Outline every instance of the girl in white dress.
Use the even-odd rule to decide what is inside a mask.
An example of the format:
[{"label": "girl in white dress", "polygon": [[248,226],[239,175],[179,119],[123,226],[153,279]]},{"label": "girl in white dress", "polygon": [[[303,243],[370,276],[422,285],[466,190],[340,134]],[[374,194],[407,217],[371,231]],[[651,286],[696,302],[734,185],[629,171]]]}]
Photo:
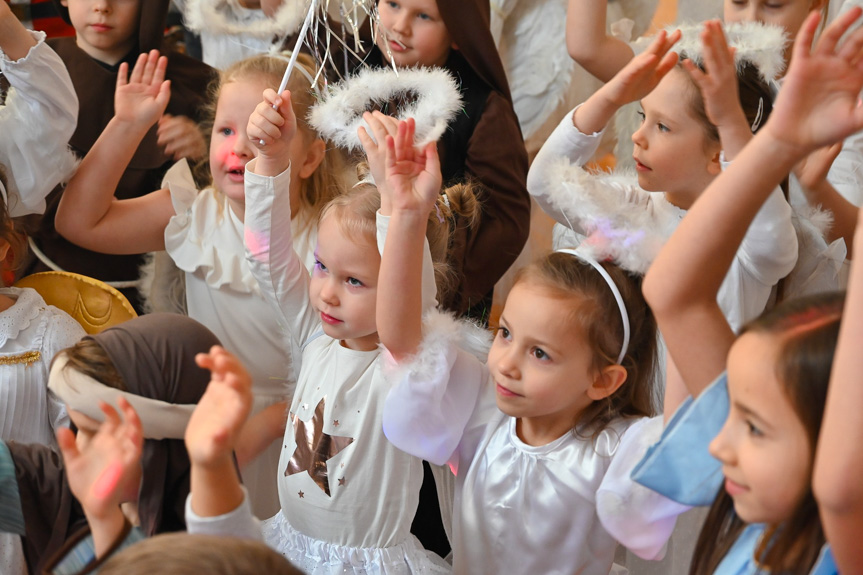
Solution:
[{"label": "girl in white dress", "polygon": [[[243,257],[244,171],[246,162],[258,154],[245,133],[248,120],[266,86],[278,85],[287,63],[282,58],[262,56],[242,61],[222,73],[220,85],[213,94],[214,113],[209,157],[212,185],[199,192],[186,161],[179,162],[166,173],[164,188],[132,200],[116,200],[113,195],[118,179],[141,139],[164,111],[169,93],[169,83],[163,82],[165,62],[155,53],[141,55],[128,81],[125,67],[115,95],[115,115],[70,182],[58,210],[55,224],[59,232],[71,241],[91,250],[114,253],[138,253],[164,249],[184,274],[186,313],[212,330],[225,347],[241,357],[255,379],[256,411],[269,407],[256,425],[250,453],[269,447],[259,459],[248,464],[241,454],[241,464],[258,516],[267,517],[279,508],[274,476],[279,452],[275,441],[284,429],[284,408],[291,395],[299,366],[290,365],[294,354],[284,348],[280,326]],[[292,166],[290,196],[293,217],[280,223],[294,233],[305,264],[310,266],[318,213],[327,200],[340,192],[340,183],[324,142],[303,122],[291,150]],[[315,98],[310,86],[313,71],[309,58],[301,57],[288,86],[296,92],[297,117],[304,117]]]},{"label": "girl in white dress", "polygon": [[402,124],[395,142],[390,138],[386,182],[392,193],[391,214],[378,283],[377,323],[381,341],[390,357],[388,374],[393,386],[383,410],[383,426],[388,439],[401,449],[437,464],[448,463],[456,475],[453,548],[455,573],[608,573],[619,540],[647,559],[659,557],[675,521],[649,514],[658,496],[628,480],[628,472],[661,428],[661,418],[649,418],[656,351],[656,324],[640,292],[640,278],[611,263],[599,263],[578,251],[554,252],[520,271],[505,305],[486,364],[460,348],[466,339],[465,328],[449,317],[432,312],[422,321],[420,269],[424,224],[437,193],[431,164],[422,160],[435,156],[431,146],[419,154],[412,146],[412,127]]},{"label": "girl in white dress", "polygon": [[[380,260],[379,247],[386,233],[387,219],[378,215],[379,208],[386,212],[386,190],[363,182],[325,207],[319,226],[315,268],[310,279],[294,250],[291,234],[275,227],[290,218],[291,208],[287,191],[291,172],[290,152],[294,121],[288,94],[267,90],[249,124],[248,134],[259,146],[259,156],[247,165],[245,233],[249,266],[290,338],[286,348],[302,355],[302,367],[291,407],[278,472],[281,511],[263,524],[263,538],[305,572],[319,574],[378,574],[447,573],[450,568],[436,555],[424,549],[410,532],[423,477],[422,460],[398,449],[384,437],[381,418],[388,386],[383,377],[383,362],[375,320]],[[200,471],[216,478],[210,488],[199,489],[194,483],[187,517],[189,530],[261,536],[261,528],[246,529],[242,509],[222,503],[231,490],[231,469],[207,464]],[[430,246],[419,256],[426,272],[426,306],[433,307],[435,295],[432,262],[445,262],[452,205],[463,221],[470,221],[477,202],[468,188],[447,189],[447,204],[441,196],[432,212],[427,214]],[[374,180],[383,184],[377,149],[369,148]],[[380,144],[393,122],[380,116],[382,122],[372,123]],[[227,426],[228,418],[211,415],[213,426]],[[206,502],[216,501],[221,507],[213,509]],[[438,168],[437,190],[442,185]]]}]

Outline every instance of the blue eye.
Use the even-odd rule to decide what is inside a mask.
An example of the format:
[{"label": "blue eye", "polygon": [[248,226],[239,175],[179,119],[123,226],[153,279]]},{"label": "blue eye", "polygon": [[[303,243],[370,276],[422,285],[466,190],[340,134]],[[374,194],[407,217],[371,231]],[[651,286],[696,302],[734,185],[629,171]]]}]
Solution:
[{"label": "blue eye", "polygon": [[661,123],[657,123],[657,128],[658,128],[660,132],[670,132],[670,130],[665,124]]},{"label": "blue eye", "polygon": [[746,419],[746,424],[749,430],[750,435],[757,437],[760,437],[764,435],[762,431],[755,425],[750,421]]},{"label": "blue eye", "polygon": [[221,128],[218,132],[224,136],[230,136],[234,134],[234,133],[233,129],[229,128],[225,127],[227,128]]},{"label": "blue eye", "polygon": [[315,260],[315,268],[320,270],[323,271],[327,271],[327,269],[325,265],[320,261],[316,259]]},{"label": "blue eye", "polygon": [[418,18],[424,20],[429,20],[431,19],[429,15],[424,13],[421,13],[417,15]]},{"label": "blue eye", "polygon": [[355,287],[361,287],[364,285],[361,281],[357,279],[352,277],[347,277],[347,282],[350,286]]}]

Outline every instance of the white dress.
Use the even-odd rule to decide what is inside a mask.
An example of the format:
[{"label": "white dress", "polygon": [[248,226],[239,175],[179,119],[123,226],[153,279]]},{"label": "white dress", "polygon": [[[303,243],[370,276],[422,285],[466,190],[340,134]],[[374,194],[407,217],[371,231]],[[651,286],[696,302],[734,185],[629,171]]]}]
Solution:
[{"label": "white dress", "polygon": [[[579,168],[591,159],[603,133],[585,135],[574,126],[571,111],[563,119],[534,160],[528,175],[528,190],[545,212],[571,230],[561,235],[555,235],[558,242],[578,245],[584,218],[596,219],[604,211],[614,220],[614,228],[650,226],[652,232],[659,240],[654,247],[657,253],[687,212],[667,202],[662,193],[649,193],[640,188],[634,174],[590,174]],[[773,286],[792,271],[797,260],[798,247],[791,209],[778,188],[769,197],[751,224],[719,291],[718,303],[735,332],[747,321],[760,315],[770,299]],[[571,180],[562,185],[563,174]],[[555,248],[564,246],[557,243]],[[631,209],[621,209],[625,205]]]},{"label": "white dress", "polygon": [[77,159],[67,145],[77,125],[78,99],[65,65],[56,53],[46,44],[44,32],[30,32],[38,42],[24,58],[12,62],[0,49],[0,70],[11,86],[6,95],[5,104],[0,105],[0,162],[5,168],[9,182],[7,206],[12,217],[45,212],[45,198],[57,184],[69,178],[77,164]]},{"label": "white dress", "polygon": [[[278,471],[278,482],[281,511],[263,525],[265,540],[305,572],[319,574],[366,573],[370,574],[445,573],[449,569],[436,562],[433,554],[423,549],[410,530],[423,477],[421,460],[404,453],[386,440],[381,425],[383,402],[388,389],[381,372],[381,350],[361,351],[347,349],[321,331],[319,317],[309,301],[309,276],[294,251],[292,236],[277,229],[278,222],[290,221],[289,170],[272,179],[254,174],[255,159],[245,166],[247,260],[265,296],[271,300],[288,339],[285,346],[291,354],[301,354],[302,363],[282,447]],[[293,355],[293,365],[300,365],[299,357]]]},{"label": "white dress", "polygon": [[427,316],[421,351],[409,361],[386,371],[393,384],[384,408],[384,429],[388,438],[402,449],[437,464],[448,463],[456,475],[454,514],[453,571],[458,574],[535,573],[568,575],[574,573],[607,574],[611,568],[618,540],[646,559],[660,558],[673,527],[676,515],[686,509],[628,480],[631,470],[662,431],[662,418],[615,419],[594,441],[568,433],[543,446],[528,446],[517,437],[515,419],[497,410],[494,389],[487,367],[472,354],[461,349],[463,327],[452,328],[440,325],[456,320],[433,311]]},{"label": "white dress", "polygon": [[[81,325],[63,311],[47,304],[33,288],[0,288],[0,293],[17,301],[10,308],[0,313],[0,440],[56,446],[55,430],[68,425],[69,419],[64,405],[47,387],[51,361],[57,352],[75,344],[85,333]],[[0,573],[11,575],[27,572],[19,536],[0,532]]]},{"label": "white dress", "polygon": [[[186,162],[182,161],[172,167],[165,176],[163,187],[169,187],[176,214],[165,229],[166,252],[185,276],[185,296],[188,315],[208,327],[219,339],[224,347],[239,357],[252,376],[256,411],[283,400],[291,401],[298,368],[292,365],[292,354],[284,349],[283,328],[264,297],[244,258],[243,223],[230,208],[224,198],[213,189],[197,190]],[[274,479],[280,451],[276,442],[243,469],[243,479],[252,499],[252,508],[259,518],[269,517],[279,509],[277,487]],[[305,258],[313,257],[310,247]]]}]

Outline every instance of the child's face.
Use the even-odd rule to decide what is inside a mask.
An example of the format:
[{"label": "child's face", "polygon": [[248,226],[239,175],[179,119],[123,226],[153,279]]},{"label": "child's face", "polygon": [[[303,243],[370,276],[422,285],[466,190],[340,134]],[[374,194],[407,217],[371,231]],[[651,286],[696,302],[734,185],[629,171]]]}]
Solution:
[{"label": "child's face", "polygon": [[263,81],[245,81],[229,82],[221,87],[212,130],[209,154],[209,161],[215,187],[227,196],[233,206],[244,207],[244,175],[246,162],[257,156],[257,150],[251,143],[245,131],[250,117],[256,107],[261,101],[261,95],[266,87]]},{"label": "child's face", "polygon": [[718,156],[721,145],[709,142],[702,123],[693,112],[691,106],[682,104],[691,94],[693,87],[681,68],[674,68],[658,85],[653,91],[641,100],[643,118],[641,126],[632,136],[639,185],[646,191],[665,192],[667,200],[683,209],[688,209],[695,200],[719,172]]},{"label": "child's face", "polygon": [[592,401],[587,394],[596,376],[593,366],[593,356],[580,327],[573,319],[574,296],[567,298],[556,297],[546,288],[529,281],[520,281],[511,290],[500,318],[500,325],[488,356],[488,366],[495,383],[496,396],[499,409],[508,415],[523,419],[520,425],[523,430],[526,419],[532,429],[541,429],[549,441],[561,436],[573,428],[578,416]]},{"label": "child's face", "polygon": [[778,347],[774,336],[756,333],[745,333],[734,343],[728,357],[728,385],[731,408],[724,426],[710,446],[710,453],[721,461],[726,480],[725,488],[733,499],[736,513],[747,523],[779,523],[788,519],[809,488],[811,480],[812,451],[806,430],[776,376],[775,369]]},{"label": "child's face", "polygon": [[795,38],[808,14],[813,10],[822,8],[825,4],[825,0],[724,0],[724,19],[726,23],[750,21],[756,21],[784,28],[791,39]]},{"label": "child's face", "polygon": [[315,253],[316,263],[310,280],[310,298],[315,309],[319,311],[324,332],[330,337],[341,340],[343,346],[356,350],[369,351],[377,348],[378,340],[376,328],[376,290],[380,261],[380,256],[375,243],[359,241],[345,235],[340,226],[336,216],[330,214],[319,223],[318,241]]},{"label": "child's face", "polygon": [[375,41],[386,59],[391,52],[393,61],[398,67],[425,66],[441,66],[446,62],[450,49],[455,47],[438,10],[436,0],[379,0],[378,5],[381,29]]},{"label": "child's face", "polygon": [[116,64],[136,46],[140,18],[141,0],[61,0],[61,4],[68,8],[70,19],[76,31],[76,43],[85,53],[98,60],[110,65]]}]

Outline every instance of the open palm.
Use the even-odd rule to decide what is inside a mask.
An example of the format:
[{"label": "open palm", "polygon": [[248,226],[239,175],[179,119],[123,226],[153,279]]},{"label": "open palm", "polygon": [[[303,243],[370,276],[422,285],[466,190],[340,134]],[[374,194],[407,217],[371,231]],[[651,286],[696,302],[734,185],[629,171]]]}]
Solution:
[{"label": "open palm", "polygon": [[413,145],[415,130],[415,123],[413,119],[399,122],[397,137],[387,136],[386,171],[387,186],[392,196],[392,208],[404,211],[413,211],[423,214],[428,214],[439,194],[442,182],[439,159],[435,144],[431,143],[421,150],[415,149]]},{"label": "open palm", "polygon": [[141,54],[127,79],[128,63],[121,64],[118,74],[115,96],[115,117],[119,120],[149,127],[160,118],[167,106],[170,96],[170,82],[164,79],[167,65],[167,58],[159,55],[158,51],[154,50],[147,54]]}]

